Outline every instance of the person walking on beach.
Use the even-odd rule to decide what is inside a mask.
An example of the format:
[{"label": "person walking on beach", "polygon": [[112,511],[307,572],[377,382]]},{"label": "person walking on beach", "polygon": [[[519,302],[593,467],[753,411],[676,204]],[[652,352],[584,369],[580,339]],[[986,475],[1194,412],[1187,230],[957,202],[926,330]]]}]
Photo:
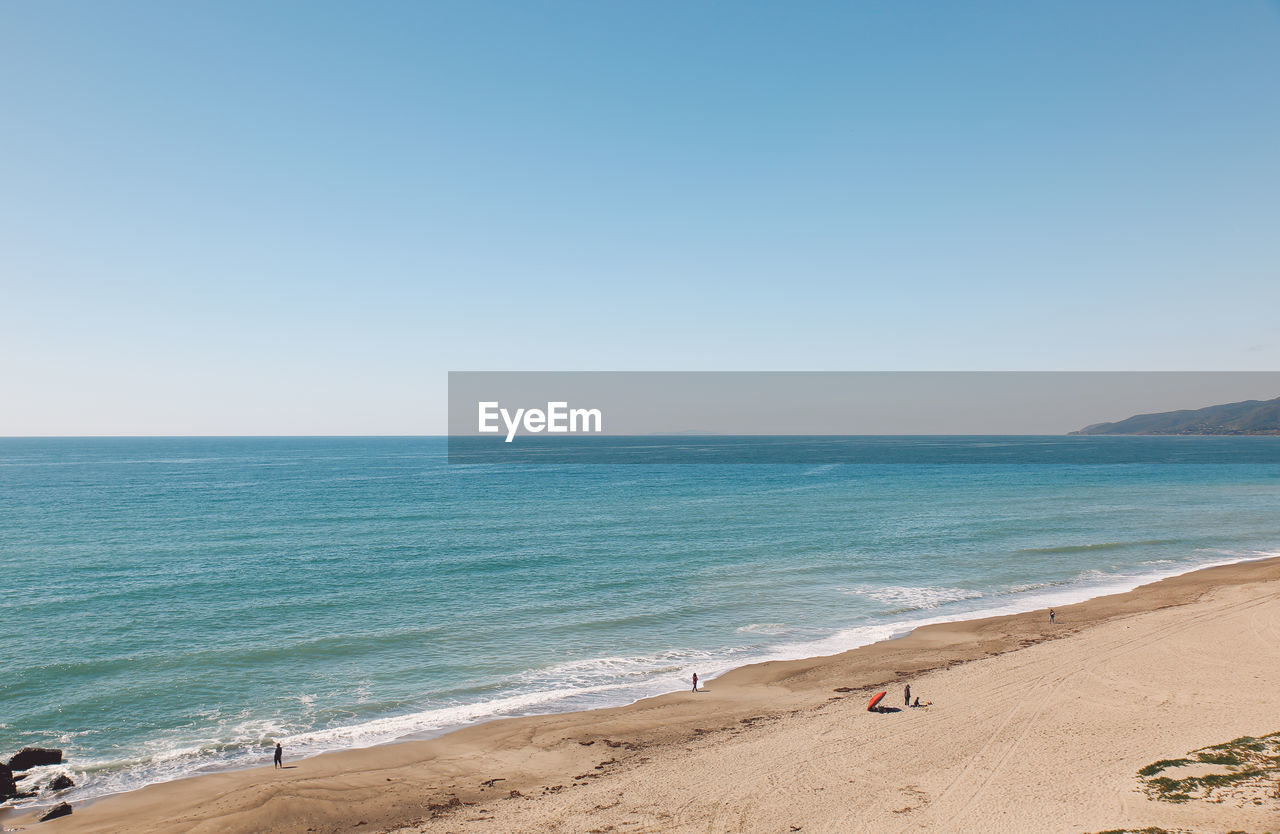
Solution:
[{"label": "person walking on beach", "polygon": [[1056,612],[1051,608],[1049,611],[1049,620],[1050,624],[1054,624],[1056,616]]},{"label": "person walking on beach", "polygon": [[283,752],[282,746],[278,741],[274,753],[274,768],[283,768],[282,760]]},{"label": "person walking on beach", "polygon": [[909,684],[906,684],[904,691],[904,705],[910,708],[911,704],[911,689]]},{"label": "person walking on beach", "polygon": [[692,677],[692,691],[697,693],[698,687],[698,676],[695,672]]}]

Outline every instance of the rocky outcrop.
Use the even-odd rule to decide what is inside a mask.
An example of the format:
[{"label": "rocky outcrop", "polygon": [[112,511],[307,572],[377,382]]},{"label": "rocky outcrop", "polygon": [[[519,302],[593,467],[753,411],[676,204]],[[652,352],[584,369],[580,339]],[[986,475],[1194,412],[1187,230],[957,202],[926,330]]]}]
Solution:
[{"label": "rocky outcrop", "polygon": [[53,791],[62,791],[76,786],[71,778],[64,774],[58,774],[48,783],[48,788]]},{"label": "rocky outcrop", "polygon": [[4,764],[0,764],[0,802],[17,795],[17,789],[12,769]]},{"label": "rocky outcrop", "polygon": [[37,821],[42,822],[72,814],[72,807],[69,803],[63,802],[48,809],[41,813],[36,817]]},{"label": "rocky outcrop", "polygon": [[9,759],[7,766],[14,771],[24,771],[32,767],[55,764],[60,764],[63,759],[62,750],[58,749],[31,747],[25,747]]}]

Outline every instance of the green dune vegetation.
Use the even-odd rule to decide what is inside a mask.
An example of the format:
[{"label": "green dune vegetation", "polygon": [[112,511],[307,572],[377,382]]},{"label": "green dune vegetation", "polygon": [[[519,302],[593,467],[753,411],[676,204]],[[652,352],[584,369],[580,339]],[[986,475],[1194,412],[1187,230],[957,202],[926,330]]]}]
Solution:
[{"label": "green dune vegetation", "polygon": [[1280,731],[1258,738],[1246,736],[1221,744],[1193,751],[1183,758],[1157,761],[1139,770],[1138,775],[1147,794],[1155,799],[1172,802],[1184,802],[1195,799],[1214,801],[1236,800],[1260,805],[1269,799],[1280,799]]},{"label": "green dune vegetation", "polygon": [[[1154,800],[1176,803],[1195,801],[1260,805],[1280,799],[1280,731],[1260,737],[1244,736],[1224,743],[1194,750],[1182,758],[1158,760],[1140,769],[1137,776],[1145,793]],[[1152,827],[1109,829],[1095,834],[1197,834],[1191,829]],[[1227,834],[1250,834],[1244,831],[1231,831]]]}]

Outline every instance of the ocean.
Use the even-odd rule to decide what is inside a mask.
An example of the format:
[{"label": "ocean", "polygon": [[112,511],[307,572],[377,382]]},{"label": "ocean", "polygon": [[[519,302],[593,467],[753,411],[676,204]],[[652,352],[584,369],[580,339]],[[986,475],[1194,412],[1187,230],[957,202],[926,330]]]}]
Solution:
[{"label": "ocean", "polygon": [[1204,566],[1280,554],[1280,466],[1250,463],[1069,465],[1065,464],[450,465],[443,438],[106,438],[0,440],[0,757],[27,745],[60,746],[77,787],[66,795],[72,802],[210,770],[268,764],[276,739],[289,757],[437,734],[488,718],[616,705],[668,691],[752,661],[828,654],[900,634],[917,624],[1057,606]]}]

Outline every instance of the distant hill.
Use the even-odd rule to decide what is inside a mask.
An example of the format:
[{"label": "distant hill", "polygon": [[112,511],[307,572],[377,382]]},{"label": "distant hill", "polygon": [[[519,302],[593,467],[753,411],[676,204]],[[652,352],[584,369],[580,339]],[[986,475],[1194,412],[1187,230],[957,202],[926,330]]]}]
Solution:
[{"label": "distant hill", "polygon": [[1160,413],[1137,415],[1121,421],[1091,425],[1070,434],[1081,435],[1280,435],[1280,397],[1266,401],[1253,400],[1207,407],[1195,410],[1183,410]]}]

